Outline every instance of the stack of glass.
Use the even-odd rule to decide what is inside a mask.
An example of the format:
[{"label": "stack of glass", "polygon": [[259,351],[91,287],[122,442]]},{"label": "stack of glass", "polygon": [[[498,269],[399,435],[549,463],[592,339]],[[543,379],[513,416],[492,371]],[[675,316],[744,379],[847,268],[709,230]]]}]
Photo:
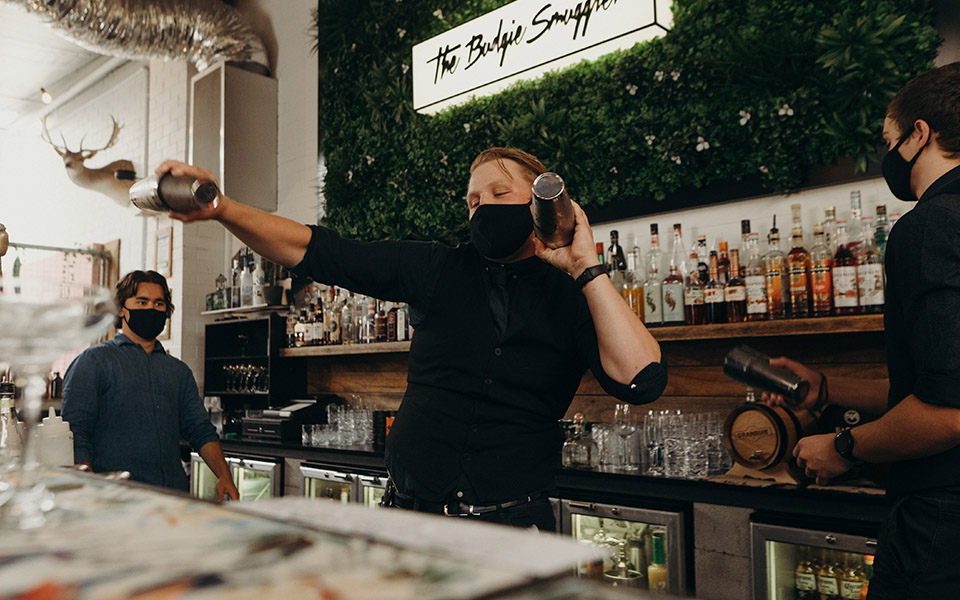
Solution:
[{"label": "stack of glass", "polygon": [[644,418],[642,429],[644,450],[641,463],[642,472],[647,475],[697,479],[724,473],[732,467],[732,461],[723,444],[723,429],[724,415],[716,412],[704,412],[684,413],[679,410],[650,410]]}]

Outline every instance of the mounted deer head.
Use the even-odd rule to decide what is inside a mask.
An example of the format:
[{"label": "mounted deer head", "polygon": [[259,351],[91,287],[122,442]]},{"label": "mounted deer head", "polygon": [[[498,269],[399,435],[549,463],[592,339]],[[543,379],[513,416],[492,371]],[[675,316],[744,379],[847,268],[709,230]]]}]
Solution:
[{"label": "mounted deer head", "polygon": [[84,162],[98,153],[115,145],[121,127],[112,116],[113,130],[109,140],[103,147],[96,149],[83,149],[83,137],[78,151],[70,151],[61,132],[62,146],[52,142],[44,116],[42,120],[43,128],[41,138],[52,146],[63,159],[68,177],[77,185],[106,195],[122,206],[129,206],[129,189],[136,179],[133,163],[128,160],[118,160],[98,169],[91,169],[84,166]]}]

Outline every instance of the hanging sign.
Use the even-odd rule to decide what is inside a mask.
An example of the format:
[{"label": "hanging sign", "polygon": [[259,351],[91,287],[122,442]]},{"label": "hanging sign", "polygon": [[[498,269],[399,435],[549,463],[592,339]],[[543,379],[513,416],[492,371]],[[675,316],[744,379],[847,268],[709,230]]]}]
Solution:
[{"label": "hanging sign", "polygon": [[413,46],[413,106],[418,112],[431,113],[478,96],[493,94],[521,79],[533,79],[550,70],[555,70],[663,35],[672,24],[669,0],[518,0]]}]

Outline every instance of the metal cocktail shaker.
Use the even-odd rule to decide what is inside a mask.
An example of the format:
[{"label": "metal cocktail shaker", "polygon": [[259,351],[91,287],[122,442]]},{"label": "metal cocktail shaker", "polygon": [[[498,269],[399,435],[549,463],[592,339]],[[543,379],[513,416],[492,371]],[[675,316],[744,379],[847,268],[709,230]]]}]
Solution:
[{"label": "metal cocktail shaker", "polygon": [[747,346],[742,345],[736,347],[727,354],[724,361],[723,372],[732,378],[755,388],[782,395],[786,402],[794,406],[799,405],[806,396],[809,390],[808,382],[788,369],[769,366],[769,357]]},{"label": "metal cocktail shaker", "polygon": [[575,223],[574,211],[563,180],[557,173],[547,172],[538,176],[534,181],[532,187],[532,203],[535,235],[549,248],[558,248],[568,245],[572,242]]},{"label": "metal cocktail shaker", "polygon": [[211,209],[217,206],[220,191],[214,182],[203,182],[191,176],[176,176],[166,173],[160,176],[153,174],[133,184],[129,191],[130,202],[142,210],[161,212],[171,211],[178,212],[187,212],[204,209]]}]

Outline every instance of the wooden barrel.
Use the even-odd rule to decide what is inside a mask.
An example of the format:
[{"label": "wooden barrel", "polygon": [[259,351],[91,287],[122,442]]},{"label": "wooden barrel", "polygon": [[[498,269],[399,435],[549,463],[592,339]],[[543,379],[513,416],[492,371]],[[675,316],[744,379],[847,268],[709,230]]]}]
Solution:
[{"label": "wooden barrel", "polygon": [[781,407],[756,402],[745,404],[733,410],[727,418],[724,425],[724,443],[733,460],[744,467],[759,470],[770,469],[784,462],[790,463],[793,458],[793,450],[798,440],[805,435],[812,432],[815,426],[814,416],[806,410]]}]

